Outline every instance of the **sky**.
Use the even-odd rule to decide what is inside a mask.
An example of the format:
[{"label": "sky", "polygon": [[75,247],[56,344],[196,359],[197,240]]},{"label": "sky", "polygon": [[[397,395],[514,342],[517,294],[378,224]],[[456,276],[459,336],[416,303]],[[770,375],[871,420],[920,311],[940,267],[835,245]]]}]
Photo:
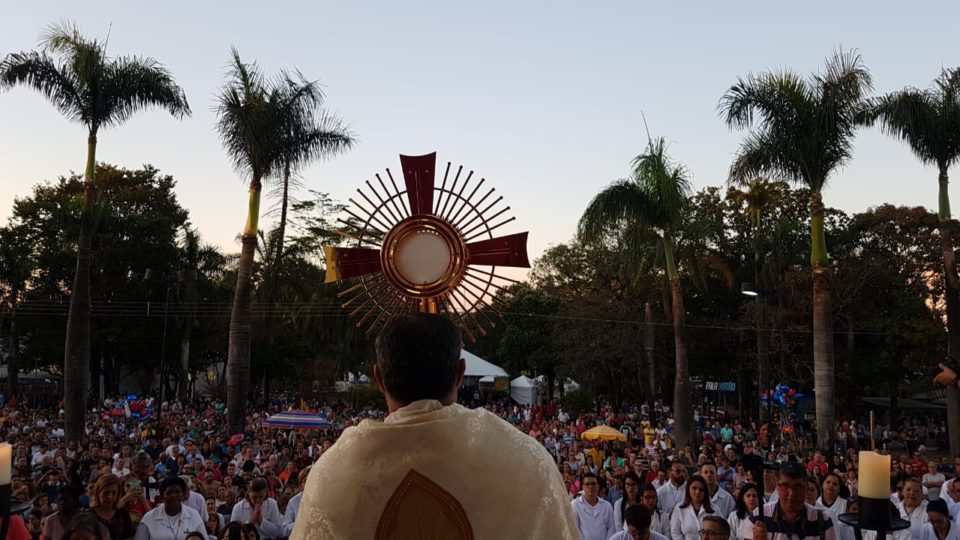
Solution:
[{"label": "sky", "polygon": [[[812,73],[836,47],[857,48],[872,73],[877,94],[912,86],[927,87],[943,67],[960,66],[960,48],[955,44],[960,2],[620,2],[517,1],[323,2],[125,2],[104,0],[93,2],[16,2],[0,17],[0,55],[36,48],[44,28],[54,21],[75,21],[89,37],[109,38],[108,54],[150,56],[167,66],[185,91],[194,115],[181,121],[155,109],[137,115],[121,127],[100,132],[97,159],[131,168],[148,163],[175,177],[179,200],[206,241],[234,253],[246,213],[246,179],[233,169],[214,131],[216,93],[223,83],[231,45],[269,74],[294,68],[325,86],[327,110],[347,122],[360,143],[350,152],[301,171],[305,186],[344,201],[377,172],[399,168],[398,154],[438,153],[438,161],[473,169],[502,195],[518,220],[502,228],[504,234],[529,230],[531,262],[550,245],[569,241],[590,198],[611,181],[627,175],[630,161],[646,146],[645,117],[651,132],[670,141],[670,154],[691,169],[696,188],[722,184],[742,133],[729,131],[717,116],[717,101],[739,75],[780,68]],[[14,198],[28,196],[33,185],[85,167],[85,130],[63,118],[40,95],[23,87],[0,93],[0,220],[8,219]],[[920,164],[906,147],[873,129],[859,133],[853,160],[832,179],[824,195],[827,204],[853,213],[883,203],[936,206],[936,170]]]}]

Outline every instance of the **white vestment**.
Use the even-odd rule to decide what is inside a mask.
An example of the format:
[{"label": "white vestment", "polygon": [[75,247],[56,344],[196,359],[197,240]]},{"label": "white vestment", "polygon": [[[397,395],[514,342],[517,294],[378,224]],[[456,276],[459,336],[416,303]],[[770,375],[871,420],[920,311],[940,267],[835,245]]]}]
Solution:
[{"label": "white vestment", "polygon": [[[458,502],[476,540],[512,538],[576,539],[578,534],[569,498],[557,466],[547,451],[535,440],[485,409],[468,409],[457,404],[446,406],[435,400],[419,400],[392,413],[382,422],[365,420],[360,425],[346,429],[338,441],[317,460],[308,477],[291,540],[324,539],[374,539],[388,502],[397,507],[405,491],[396,489],[411,476],[424,477]],[[401,523],[415,522],[422,517],[403,512],[390,518]]]}]

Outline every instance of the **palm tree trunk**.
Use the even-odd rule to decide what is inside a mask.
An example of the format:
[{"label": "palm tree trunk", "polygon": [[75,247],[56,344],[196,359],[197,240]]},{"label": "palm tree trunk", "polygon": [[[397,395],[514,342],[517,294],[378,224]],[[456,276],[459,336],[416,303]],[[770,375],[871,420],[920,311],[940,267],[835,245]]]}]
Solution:
[{"label": "palm tree trunk", "polygon": [[653,308],[651,302],[646,302],[644,306],[644,335],[645,341],[644,346],[648,369],[649,399],[652,400],[656,397],[656,377],[655,354],[655,330],[653,322]]},{"label": "palm tree trunk", "polygon": [[258,233],[259,208],[262,184],[259,176],[254,176],[249,189],[248,214],[242,237],[242,247],[237,276],[237,281],[229,331],[228,358],[228,425],[229,433],[234,434],[243,432],[247,397],[249,389],[251,344],[251,312],[250,307],[253,269]]},{"label": "palm tree trunk", "polygon": [[18,395],[18,372],[19,368],[18,361],[19,344],[18,337],[18,332],[16,322],[16,311],[17,293],[15,290],[12,295],[13,301],[13,305],[11,309],[9,341],[8,342],[8,362],[6,398],[8,402]]},{"label": "palm tree trunk", "polygon": [[813,327],[814,377],[816,404],[817,436],[817,447],[823,452],[832,452],[833,445],[835,416],[833,319],[832,314],[831,281],[831,273],[828,262],[824,231],[824,207],[820,192],[814,190],[811,195],[811,258],[813,285]]},{"label": "palm tree trunk", "polygon": [[663,240],[665,255],[665,262],[671,288],[675,349],[674,413],[675,417],[674,436],[675,448],[682,450],[684,446],[692,443],[693,423],[693,415],[691,405],[691,398],[689,368],[687,358],[687,347],[684,305],[681,286],[674,256],[674,246],[671,238],[665,236]]},{"label": "palm tree trunk", "polygon": [[64,365],[65,436],[68,442],[80,442],[84,437],[84,419],[90,384],[89,371],[90,347],[90,268],[91,248],[94,231],[93,210],[97,195],[97,188],[95,180],[95,167],[97,136],[92,132],[88,137],[87,160],[84,177],[84,190],[79,232],[77,262],[70,300],[66,331]]},{"label": "palm tree trunk", "polygon": [[[948,189],[949,180],[946,167],[941,165],[939,176],[939,229],[941,249],[944,265],[946,306],[948,335],[949,340],[948,347],[951,354],[955,356],[960,356],[960,280],[958,276],[950,226],[951,222],[951,214]],[[957,455],[960,451],[960,418],[960,391],[955,387],[948,387],[947,392],[947,415],[948,435],[950,446],[950,455]]]},{"label": "palm tree trunk", "polygon": [[283,185],[280,216],[277,233],[278,239],[276,253],[274,257],[274,262],[273,266],[275,276],[279,271],[284,245],[285,228],[287,220],[289,196],[290,168],[289,163],[284,165],[283,178]]}]

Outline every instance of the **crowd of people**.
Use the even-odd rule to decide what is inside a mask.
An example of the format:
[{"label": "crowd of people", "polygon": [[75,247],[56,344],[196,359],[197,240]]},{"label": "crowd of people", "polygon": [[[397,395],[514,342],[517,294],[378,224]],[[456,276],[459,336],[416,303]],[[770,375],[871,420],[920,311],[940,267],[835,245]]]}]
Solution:
[{"label": "crowd of people", "polygon": [[[122,400],[106,402],[88,418],[85,443],[65,443],[61,414],[56,408],[36,409],[10,403],[4,408],[0,436],[14,446],[12,498],[21,513],[7,524],[9,537],[19,540],[92,538],[169,540],[217,538],[270,539],[289,537],[296,520],[305,480],[313,462],[333,445],[342,431],[366,418],[382,419],[384,411],[278,400],[249,413],[244,434],[225,433],[224,405],[216,401],[189,404],[173,401],[144,416],[118,406]],[[698,417],[695,444],[674,449],[670,409],[661,402],[622,407],[602,406],[595,412],[573,415],[557,405],[524,406],[494,399],[483,406],[542,444],[559,468],[583,539],[636,538],[695,540],[713,531],[737,538],[753,538],[753,524],[746,525],[764,504],[779,500],[777,470],[789,464],[801,467],[805,503],[824,511],[837,537],[853,540],[853,532],[836,519],[857,501],[857,450],[871,443],[862,423],[840,422],[836,452],[826,457],[812,449],[809,427],[798,421],[789,436],[770,437],[764,424]],[[940,539],[941,509],[952,540],[960,540],[956,526],[948,525],[960,510],[960,482],[952,482],[960,469],[960,459],[929,460],[924,442],[935,439],[943,428],[932,421],[899,429],[879,428],[872,435],[894,452],[891,480],[894,491],[893,502],[912,527],[898,539],[930,540],[928,523]],[[271,430],[262,426],[269,413],[301,407],[324,411],[332,427],[325,431]],[[584,441],[580,435],[600,423],[622,432],[625,441]]]}]

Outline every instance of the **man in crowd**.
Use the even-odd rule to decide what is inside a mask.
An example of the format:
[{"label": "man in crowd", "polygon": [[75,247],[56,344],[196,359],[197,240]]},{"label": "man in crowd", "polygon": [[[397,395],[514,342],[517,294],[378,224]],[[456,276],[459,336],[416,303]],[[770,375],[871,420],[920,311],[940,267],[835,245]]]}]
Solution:
[{"label": "man in crowd", "polygon": [[823,511],[805,503],[807,483],[807,473],[802,465],[795,463],[787,463],[781,466],[777,474],[777,488],[778,500],[764,504],[760,508],[761,514],[753,520],[743,520],[738,536],[754,540],[836,540],[836,530],[830,517]]},{"label": "man in crowd", "polygon": [[712,508],[716,514],[722,517],[727,517],[736,508],[736,503],[731,495],[725,490],[720,487],[717,480],[717,472],[715,464],[709,461],[702,463],[699,469],[700,476],[703,477],[707,484]]},{"label": "man in crowd", "polygon": [[607,501],[599,497],[599,479],[595,473],[585,473],[582,482],[583,492],[581,496],[574,499],[571,503],[581,540],[606,540],[616,532],[617,528],[614,522],[614,514],[612,505]]},{"label": "man in crowd", "polygon": [[687,470],[685,466],[680,461],[673,461],[668,470],[668,482],[657,489],[658,503],[661,515],[669,516],[673,509],[677,506],[682,503],[685,494]]},{"label": "man in crowd", "polygon": [[468,409],[455,403],[466,365],[461,356],[460,331],[445,316],[412,312],[387,321],[377,338],[374,378],[387,403],[388,415],[383,423],[365,421],[344,431],[337,443],[319,457],[308,478],[291,539],[396,537],[401,532],[429,526],[445,538],[525,538],[574,539],[578,533],[560,473],[548,452],[534,439],[484,409]]}]

